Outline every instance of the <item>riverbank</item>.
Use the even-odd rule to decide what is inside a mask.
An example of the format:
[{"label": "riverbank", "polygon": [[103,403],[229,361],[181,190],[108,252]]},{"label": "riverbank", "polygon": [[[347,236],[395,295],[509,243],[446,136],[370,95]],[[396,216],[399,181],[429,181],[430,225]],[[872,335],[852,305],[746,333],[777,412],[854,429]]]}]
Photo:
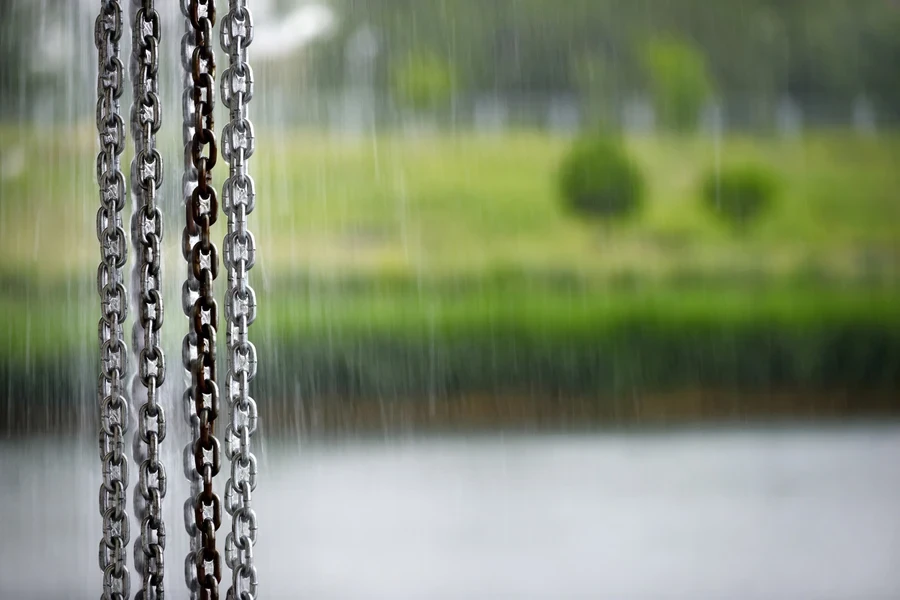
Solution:
[{"label": "riverbank", "polygon": [[[349,287],[260,291],[260,317],[251,331],[261,365],[252,390],[282,430],[320,421],[328,428],[381,428],[388,410],[399,425],[408,422],[424,428],[556,426],[583,418],[586,424],[635,423],[660,416],[701,422],[726,418],[777,418],[835,414],[845,416],[895,412],[900,388],[900,292],[890,288],[796,287],[790,290],[759,287],[637,289],[540,287],[526,279],[478,288]],[[6,315],[20,315],[8,322],[5,339],[0,341],[0,430],[41,429],[51,422],[58,424],[94,411],[97,365],[94,306],[87,298],[59,306],[57,294],[45,293],[23,300],[0,293]],[[179,343],[183,333],[184,319],[170,317],[163,328],[170,392],[180,397]]]}]

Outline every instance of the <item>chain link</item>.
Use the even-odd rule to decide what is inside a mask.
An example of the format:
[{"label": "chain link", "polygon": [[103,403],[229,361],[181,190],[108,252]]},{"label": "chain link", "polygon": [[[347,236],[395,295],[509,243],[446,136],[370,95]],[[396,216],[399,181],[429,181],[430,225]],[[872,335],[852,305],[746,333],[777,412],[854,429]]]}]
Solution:
[{"label": "chain link", "polygon": [[[181,55],[184,90],[182,99],[184,156],[184,166],[182,185],[184,206],[189,208],[193,190],[197,185],[197,172],[193,165],[190,152],[194,132],[193,83],[191,68],[194,43],[194,32],[188,17],[190,0],[181,0],[185,30],[181,45]],[[184,448],[184,471],[191,483],[190,496],[185,503],[185,525],[190,541],[190,549],[185,561],[185,576],[191,600],[197,600],[199,595],[194,556],[200,551],[200,538],[194,517],[193,500],[200,492],[200,478],[193,466],[192,443]],[[182,344],[182,361],[186,376],[186,387],[183,400],[186,419],[191,429],[191,440],[199,439],[199,418],[192,397],[191,376],[193,359],[196,355],[196,338],[190,328]],[[199,296],[199,283],[193,275],[190,259],[192,248],[197,238],[184,228],[182,242],[182,253],[187,263],[186,277],[182,290],[182,307],[184,314],[190,317],[193,306]]]},{"label": "chain link", "polygon": [[165,317],[161,293],[161,243],[163,235],[163,218],[155,199],[162,184],[163,162],[157,149],[155,136],[161,126],[161,109],[158,86],[160,19],[152,0],[132,0],[132,56],[131,69],[134,100],[132,105],[131,125],[135,151],[131,169],[131,184],[135,194],[135,208],[132,218],[132,236],[137,262],[133,270],[134,289],[139,290],[135,299],[139,313],[133,329],[134,345],[138,358],[138,377],[135,383],[134,398],[142,397],[143,402],[138,412],[138,434],[134,439],[135,460],[139,465],[139,484],[135,492],[135,512],[140,522],[140,536],[134,546],[135,562],[143,584],[135,597],[139,600],[162,600],[164,596],[164,554],[166,539],[165,525],[162,514],[162,501],[166,494],[167,480],[165,468],[159,457],[159,447],[166,435],[166,422],[164,410],[158,403],[158,391],[165,379],[165,357],[160,345],[160,331]]},{"label": "chain link", "polygon": [[251,450],[250,439],[257,428],[258,419],[256,402],[249,394],[249,385],[257,372],[257,351],[248,338],[248,329],[255,319],[257,306],[255,293],[249,282],[249,270],[254,266],[256,250],[254,237],[248,228],[248,215],[254,210],[255,196],[254,182],[248,173],[247,161],[253,153],[255,140],[247,106],[253,95],[253,74],[247,59],[247,50],[252,41],[254,31],[252,17],[245,0],[230,0],[229,11],[223,18],[220,32],[222,49],[229,54],[229,66],[222,74],[221,87],[222,101],[230,110],[230,121],[222,130],[222,156],[229,164],[229,176],[223,187],[223,210],[228,216],[228,227],[223,246],[223,262],[227,269],[228,285],[225,300],[227,359],[226,383],[231,421],[225,431],[226,452],[231,463],[231,477],[226,485],[225,508],[232,517],[232,530],[226,537],[225,551],[226,563],[232,571],[232,584],[227,593],[227,600],[254,600],[257,596],[257,572],[254,562],[253,550],[257,535],[257,518],[252,506],[252,491],[256,489],[257,459]]},{"label": "chain link", "polygon": [[185,57],[190,50],[189,70],[192,82],[184,104],[190,106],[193,130],[188,151],[196,177],[190,197],[186,203],[186,226],[184,230],[182,249],[189,266],[189,273],[183,292],[183,305],[192,325],[183,345],[183,360],[191,375],[191,383],[185,399],[194,405],[189,414],[194,439],[186,452],[186,460],[192,455],[193,463],[190,475],[194,483],[192,503],[193,521],[187,527],[193,538],[199,535],[199,546],[195,543],[186,561],[186,576],[191,592],[202,600],[219,600],[218,586],[221,581],[221,558],[216,547],[216,533],[221,523],[221,502],[213,487],[213,478],[220,469],[220,447],[213,428],[219,411],[219,392],[216,382],[216,342],[218,310],[213,293],[213,283],[218,271],[217,250],[210,237],[210,227],[217,221],[218,199],[212,183],[212,170],[217,161],[217,144],[214,132],[215,76],[215,59],[212,43],[212,34],[216,19],[215,0],[190,0],[182,6],[192,30],[182,46]]},{"label": "chain link", "polygon": [[99,451],[102,464],[102,482],[99,492],[99,508],[103,523],[103,536],[99,546],[99,564],[103,574],[102,600],[127,600],[130,596],[130,576],[127,566],[126,548],[130,539],[129,519],[126,511],[128,476],[128,461],[124,451],[129,412],[123,379],[126,371],[127,353],[123,329],[127,314],[127,298],[122,270],[127,259],[127,242],[121,214],[125,201],[125,180],[120,165],[120,158],[125,146],[124,124],[119,111],[119,100],[123,91],[124,68],[119,56],[119,45],[123,28],[121,6],[117,0],[103,0],[95,25],[95,44],[98,50],[98,66],[96,122],[101,149],[97,157],[96,169],[101,208],[97,212],[96,226],[101,252],[101,262],[98,269],[97,287],[101,300],[101,317],[98,327],[101,370],[98,386],[100,413]]}]

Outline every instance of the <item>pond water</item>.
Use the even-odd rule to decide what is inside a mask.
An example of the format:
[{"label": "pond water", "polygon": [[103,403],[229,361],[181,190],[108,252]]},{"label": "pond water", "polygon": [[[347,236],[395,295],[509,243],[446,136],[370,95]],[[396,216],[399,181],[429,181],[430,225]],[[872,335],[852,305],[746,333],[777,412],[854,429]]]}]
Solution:
[{"label": "pond water", "polygon": [[[254,498],[262,527],[256,551],[263,599],[577,598],[676,599],[900,598],[900,426],[832,427],[729,429],[578,435],[413,438],[304,444],[269,441],[262,453],[260,484]],[[101,586],[96,554],[101,523],[96,506],[100,467],[92,443],[43,439],[0,442],[0,598],[35,600],[97,598]],[[171,598],[183,598],[182,565],[185,548],[180,511],[186,489],[172,463],[166,513],[168,527],[167,586]]]}]

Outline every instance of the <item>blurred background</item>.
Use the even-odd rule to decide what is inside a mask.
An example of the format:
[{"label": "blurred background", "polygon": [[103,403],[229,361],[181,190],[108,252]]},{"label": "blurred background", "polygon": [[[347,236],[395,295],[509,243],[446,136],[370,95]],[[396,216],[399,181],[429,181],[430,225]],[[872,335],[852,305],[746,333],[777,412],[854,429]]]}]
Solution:
[{"label": "blurred background", "polygon": [[[260,197],[250,222],[260,253],[251,275],[261,306],[251,333],[261,364],[253,389],[261,410],[260,578],[269,598],[883,598],[900,596],[900,471],[889,466],[900,457],[900,76],[900,3],[882,0],[253,0],[256,35],[250,53],[256,88],[250,110],[258,141],[250,167]],[[0,449],[0,597],[96,597],[101,576],[91,556],[99,538],[97,432],[96,152],[96,2],[85,0],[0,1]],[[165,451],[174,475],[189,432],[181,417],[180,341],[188,326],[181,314],[181,76],[178,50],[184,24],[176,3],[158,3],[163,25],[160,80],[164,109],[159,144],[166,166],[160,202],[166,215],[164,348],[171,368],[164,392],[174,426]],[[170,482],[168,587],[180,598],[184,482]],[[55,576],[22,578],[48,567]]]}]

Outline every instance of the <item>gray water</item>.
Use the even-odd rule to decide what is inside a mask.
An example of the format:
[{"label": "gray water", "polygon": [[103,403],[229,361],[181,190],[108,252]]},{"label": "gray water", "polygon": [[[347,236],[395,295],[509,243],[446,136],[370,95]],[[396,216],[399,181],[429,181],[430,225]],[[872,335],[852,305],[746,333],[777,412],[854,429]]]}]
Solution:
[{"label": "gray water", "polygon": [[[570,436],[479,438],[462,437],[269,446],[263,458],[264,474],[254,498],[262,527],[256,552],[263,599],[578,598],[669,599],[875,599],[900,597],[900,426],[734,430]],[[41,440],[0,445],[0,599],[96,598],[100,584],[96,553],[100,527],[96,504],[100,468],[92,447],[72,441]],[[183,552],[169,543],[167,581],[171,598],[184,598],[180,569]],[[170,540],[183,537],[178,519],[168,515]],[[167,510],[176,513],[182,498],[170,491]]]}]

